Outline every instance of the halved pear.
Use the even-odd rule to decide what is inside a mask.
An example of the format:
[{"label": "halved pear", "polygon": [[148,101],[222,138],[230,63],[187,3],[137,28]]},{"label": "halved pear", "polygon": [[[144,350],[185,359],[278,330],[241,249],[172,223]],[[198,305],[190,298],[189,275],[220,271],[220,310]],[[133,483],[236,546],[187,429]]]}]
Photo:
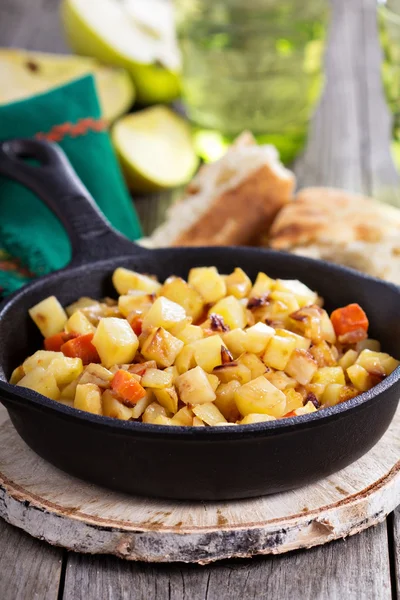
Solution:
[{"label": "halved pear", "polygon": [[0,48],[0,81],[4,82],[0,89],[0,104],[24,99],[36,94],[44,92],[90,73],[94,76],[103,117],[110,123],[129,110],[133,103],[135,95],[133,82],[125,70],[101,65],[95,60],[91,58],[26,51],[18,49]]},{"label": "halved pear", "polygon": [[179,84],[180,56],[176,41],[172,6],[163,0],[63,0],[61,7],[62,21],[67,39],[72,49],[79,54],[92,56],[105,63],[126,68],[132,76],[136,88],[138,101],[143,104],[152,104],[170,102],[179,95]]},{"label": "halved pear", "polygon": [[165,106],[155,106],[138,112],[126,115],[116,122],[111,131],[113,144],[118,156],[129,187],[133,190],[146,192],[160,190],[185,184],[191,179],[198,165],[198,158],[194,150],[190,126],[184,119]]}]

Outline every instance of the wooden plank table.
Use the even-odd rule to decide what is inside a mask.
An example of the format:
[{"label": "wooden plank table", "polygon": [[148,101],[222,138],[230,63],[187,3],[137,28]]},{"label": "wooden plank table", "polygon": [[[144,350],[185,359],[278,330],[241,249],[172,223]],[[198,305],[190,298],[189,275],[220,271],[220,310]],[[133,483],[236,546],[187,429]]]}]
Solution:
[{"label": "wooden plank table", "polygon": [[[107,600],[131,599],[156,600],[169,598],[174,600],[280,598],[326,600],[340,598],[347,600],[400,598],[400,512],[399,508],[386,522],[357,536],[306,551],[295,552],[279,557],[261,557],[250,560],[232,560],[204,567],[180,565],[148,565],[128,562],[105,556],[76,555],[47,545],[0,521],[0,599],[5,600]],[[382,94],[379,71],[380,53],[376,29],[375,0],[333,0],[333,17],[327,61],[328,81],[324,96],[311,128],[308,147],[295,168],[300,185],[332,185],[382,196],[389,194],[394,201],[400,199],[397,173],[390,158],[389,143],[390,121]],[[58,20],[58,0],[0,0],[0,45],[16,46],[45,51],[65,51]],[[171,194],[134,199],[146,232],[151,231],[171,201]]]}]

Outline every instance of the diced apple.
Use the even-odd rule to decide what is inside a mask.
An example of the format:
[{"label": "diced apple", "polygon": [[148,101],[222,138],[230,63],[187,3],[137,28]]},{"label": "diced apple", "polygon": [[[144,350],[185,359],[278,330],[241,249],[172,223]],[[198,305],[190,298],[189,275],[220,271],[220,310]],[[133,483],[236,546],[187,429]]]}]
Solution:
[{"label": "diced apple", "polygon": [[44,337],[49,337],[58,333],[62,332],[66,323],[68,318],[65,311],[58,300],[55,296],[50,296],[29,309],[29,313],[32,319],[35,323]]},{"label": "diced apple", "polygon": [[74,402],[74,408],[88,412],[93,414],[102,415],[102,400],[101,391],[99,387],[94,384],[88,383],[86,384],[79,384],[76,389],[75,397]]},{"label": "diced apple", "polygon": [[100,357],[102,363],[107,369],[113,365],[132,362],[138,348],[139,344],[138,338],[126,320],[112,317],[101,319],[98,326],[92,341]]},{"label": "diced apple", "polygon": [[235,400],[240,413],[244,416],[254,413],[259,414],[267,414],[276,417],[280,417],[284,415],[286,411],[286,397],[284,393],[276,388],[263,376],[261,376],[241,386],[235,393]]},{"label": "diced apple", "polygon": [[153,278],[147,276],[125,268],[119,267],[114,272],[112,278],[113,284],[119,295],[127,294],[131,290],[137,290],[149,293],[157,293],[161,287],[161,284]]},{"label": "diced apple", "polygon": [[176,383],[180,399],[186,404],[195,405],[215,401],[216,395],[208,379],[205,371],[200,367],[198,366],[179,376]]},{"label": "diced apple", "polygon": [[213,304],[222,298],[226,295],[226,284],[224,278],[220,275],[215,267],[201,267],[197,268],[192,268],[189,273],[188,282],[202,297],[205,303],[209,304]]}]

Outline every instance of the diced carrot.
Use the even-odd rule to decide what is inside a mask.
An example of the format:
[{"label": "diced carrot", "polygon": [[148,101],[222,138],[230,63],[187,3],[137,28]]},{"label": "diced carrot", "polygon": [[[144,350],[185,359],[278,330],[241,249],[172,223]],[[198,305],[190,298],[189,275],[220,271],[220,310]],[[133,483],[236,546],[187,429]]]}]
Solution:
[{"label": "diced carrot", "polygon": [[119,396],[120,396],[124,404],[132,407],[142,398],[146,395],[146,391],[132,374],[125,370],[120,369],[115,374],[111,382],[111,389]]},{"label": "diced carrot", "polygon": [[45,350],[58,352],[61,350],[61,346],[66,342],[76,337],[76,334],[61,332],[49,337],[44,339],[44,346]]},{"label": "diced carrot", "polygon": [[357,304],[348,304],[350,305],[334,310],[331,315],[331,321],[337,335],[343,335],[349,332],[359,329],[366,331],[368,331],[369,324],[367,316],[361,307]]},{"label": "diced carrot", "polygon": [[296,411],[290,411],[290,412],[285,414],[283,417],[283,418],[294,417],[292,416],[297,416],[295,412]]},{"label": "diced carrot", "polygon": [[142,329],[143,319],[140,315],[134,315],[134,316],[127,319],[131,327],[136,335],[138,336],[142,333]]},{"label": "diced carrot", "polygon": [[94,345],[92,344],[93,334],[89,333],[90,334],[81,335],[70,340],[63,344],[60,349],[64,354],[65,356],[73,358],[81,358],[83,363],[83,364],[96,363],[102,362]]}]

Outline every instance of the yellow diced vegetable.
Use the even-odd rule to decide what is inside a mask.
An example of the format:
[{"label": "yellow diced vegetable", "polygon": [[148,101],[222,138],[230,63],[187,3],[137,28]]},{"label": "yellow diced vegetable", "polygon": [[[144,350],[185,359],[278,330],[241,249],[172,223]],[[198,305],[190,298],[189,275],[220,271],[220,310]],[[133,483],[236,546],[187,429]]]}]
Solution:
[{"label": "yellow diced vegetable", "polygon": [[209,373],[212,372],[215,367],[221,365],[222,363],[221,347],[224,347],[224,343],[219,335],[215,335],[195,341],[191,344],[191,348],[193,348],[194,354],[194,359],[197,365]]},{"label": "yellow diced vegetable", "polygon": [[321,398],[321,404],[324,406],[334,406],[340,403],[341,399],[341,394],[344,386],[338,383],[329,383],[325,388],[324,392]]},{"label": "yellow diced vegetable", "polygon": [[270,339],[275,336],[275,330],[271,327],[261,322],[259,322],[254,325],[250,327],[245,330],[244,346],[246,351],[256,354],[264,352]]},{"label": "yellow diced vegetable", "polygon": [[112,277],[113,284],[119,295],[127,294],[131,290],[137,290],[149,293],[157,293],[161,287],[160,283],[154,279],[145,275],[120,267],[115,270]]},{"label": "yellow diced vegetable", "polygon": [[345,385],[345,378],[344,373],[342,367],[339,366],[335,367],[324,367],[317,370],[313,376],[312,381],[314,383],[320,383],[326,385],[334,383],[342,385]]},{"label": "yellow diced vegetable", "polygon": [[316,372],[318,367],[316,362],[308,351],[295,348],[285,368],[285,372],[291,377],[292,377],[302,385],[308,384],[311,380]]},{"label": "yellow diced vegetable", "polygon": [[113,365],[132,362],[138,348],[139,344],[138,338],[126,320],[113,317],[101,319],[98,326],[92,341],[100,357],[102,363],[107,369]]},{"label": "yellow diced vegetable", "polygon": [[159,292],[159,294],[178,304],[184,308],[187,315],[191,317],[196,322],[202,315],[204,306],[204,301],[201,295],[190,285],[181,278],[171,277],[166,280]]},{"label": "yellow diced vegetable", "polygon": [[204,334],[203,330],[201,327],[190,324],[178,333],[176,335],[177,338],[184,342],[185,345],[194,342],[203,338]]},{"label": "yellow diced vegetable", "polygon": [[211,403],[206,403],[197,405],[193,407],[193,413],[205,423],[211,426],[221,423],[226,422],[225,418],[214,403],[210,402]]},{"label": "yellow diced vegetable", "polygon": [[275,333],[280,337],[293,339],[296,343],[295,348],[307,350],[309,349],[311,344],[311,340],[295,333],[285,329],[277,328]]},{"label": "yellow diced vegetable", "polygon": [[355,363],[358,357],[358,352],[352,349],[349,349],[339,360],[339,365],[345,370],[346,370],[352,365]]},{"label": "yellow diced vegetable", "polygon": [[73,334],[83,335],[95,332],[95,328],[92,324],[80,310],[76,310],[73,314],[68,320],[65,325],[65,331],[69,333],[75,333]]},{"label": "yellow diced vegetable", "polygon": [[231,353],[234,359],[246,351],[246,344],[247,338],[246,333],[242,328],[237,328],[221,335],[224,343]]},{"label": "yellow diced vegetable", "polygon": [[225,277],[226,289],[226,294],[231,295],[239,299],[247,297],[250,292],[252,285],[251,281],[244,271],[240,268],[236,268],[233,272]]},{"label": "yellow diced vegetable", "polygon": [[143,330],[154,327],[162,327],[167,330],[186,319],[186,314],[184,309],[178,304],[164,297],[160,296],[155,301],[149,310],[145,315],[143,321]]},{"label": "yellow diced vegetable", "polygon": [[166,409],[156,402],[152,402],[146,409],[143,414],[142,419],[144,423],[154,423],[158,416],[162,415],[162,416],[166,417],[167,413]]},{"label": "yellow diced vegetable", "polygon": [[234,396],[238,409],[242,416],[254,413],[261,414],[266,414],[277,417],[283,416],[286,411],[286,397],[284,393],[276,388],[263,376],[261,376],[243,385],[236,391]]},{"label": "yellow diced vegetable", "polygon": [[149,294],[145,292],[141,291],[136,291],[135,293],[131,293],[126,295],[119,296],[118,301],[118,307],[121,314],[126,317],[133,313],[138,315],[142,315],[146,313],[152,306],[155,298],[153,294]]},{"label": "yellow diced vegetable", "polygon": [[159,404],[165,408],[166,410],[174,415],[178,412],[178,397],[176,391],[174,387],[169,387],[162,389],[153,389],[154,394]]},{"label": "yellow diced vegetable", "polygon": [[376,352],[380,352],[381,350],[381,345],[379,341],[372,339],[368,338],[366,339],[361,341],[356,344],[356,349],[357,353],[359,353],[366,349]]},{"label": "yellow diced vegetable", "polygon": [[286,365],[287,365],[292,353],[296,347],[296,342],[294,339],[287,337],[274,336],[269,342],[263,357],[263,362],[269,367],[279,370],[285,370]]},{"label": "yellow diced vegetable", "polygon": [[185,373],[187,371],[194,368],[196,366],[196,362],[194,358],[194,349],[191,344],[184,346],[180,352],[175,360],[175,366],[179,374]]},{"label": "yellow diced vegetable", "polygon": [[82,375],[79,382],[83,384],[87,383],[91,383],[96,385],[103,389],[109,388],[113,377],[113,373],[104,367],[95,363],[91,363],[86,366]]},{"label": "yellow diced vegetable", "polygon": [[273,286],[275,281],[262,272],[259,272],[257,276],[256,280],[249,294],[249,298],[254,298],[261,297],[265,295],[268,295]]},{"label": "yellow diced vegetable", "polygon": [[249,352],[247,352],[238,357],[237,362],[244,365],[248,367],[251,373],[251,378],[254,379],[264,374],[267,370],[266,366],[257,355]]},{"label": "yellow diced vegetable", "polygon": [[277,279],[273,289],[279,291],[288,292],[294,295],[300,307],[315,304],[319,296],[304,284],[297,280],[287,280]]},{"label": "yellow diced vegetable", "polygon": [[293,294],[287,292],[277,291],[272,291],[270,295],[270,299],[277,303],[281,303],[282,307],[279,312],[280,314],[288,315],[296,311],[300,308],[299,304],[296,298]]},{"label": "yellow diced vegetable", "polygon": [[101,304],[96,300],[92,298],[88,297],[82,297],[77,301],[69,305],[65,308],[66,313],[69,317],[73,315],[77,310],[80,310],[91,307],[98,306]]},{"label": "yellow diced vegetable", "polygon": [[372,377],[365,368],[358,364],[354,364],[347,369],[347,374],[351,382],[358,391],[363,392],[368,391],[375,383]]},{"label": "yellow diced vegetable", "polygon": [[172,365],[184,346],[183,342],[175,337],[163,328],[160,327],[151,331],[145,340],[142,347],[141,352],[144,358],[148,360],[155,360],[158,367],[168,367]]},{"label": "yellow diced vegetable", "polygon": [[322,341],[317,344],[313,345],[310,349],[310,353],[316,361],[319,367],[329,367],[334,366],[337,362],[338,356],[338,352],[335,346],[330,346],[326,341]]},{"label": "yellow diced vegetable", "polygon": [[220,384],[220,382],[219,378],[215,375],[207,373],[207,378],[210,383],[211,386],[214,391],[215,392]]},{"label": "yellow diced vegetable", "polygon": [[131,410],[132,418],[136,419],[140,418],[148,406],[153,402],[155,397],[152,390],[146,389],[146,395],[142,398],[137,401],[135,405]]},{"label": "yellow diced vegetable", "polygon": [[158,414],[152,422],[153,425],[157,425],[174,426],[180,426],[170,418],[165,416],[161,414]]},{"label": "yellow diced vegetable", "polygon": [[59,387],[65,386],[73,381],[82,373],[83,369],[82,359],[78,358],[71,358],[62,356],[54,358],[46,370],[48,372],[53,374]]},{"label": "yellow diced vegetable", "polygon": [[35,323],[44,337],[49,337],[61,332],[62,332],[66,323],[68,318],[65,311],[58,300],[55,296],[50,296],[29,309],[29,313],[32,319]]},{"label": "yellow diced vegetable", "polygon": [[[81,377],[79,377],[73,381],[64,387],[63,387],[61,391],[61,395],[62,399],[70,401],[72,401],[72,406],[73,404],[76,392],[77,385],[81,383]],[[85,381],[82,383],[93,383],[95,382],[89,381]]]},{"label": "yellow diced vegetable", "polygon": [[237,362],[232,362],[220,366],[215,368],[213,372],[219,379],[223,383],[227,383],[236,380],[242,385],[249,382],[251,379],[251,372],[249,368],[245,365]]},{"label": "yellow diced vegetable", "polygon": [[191,409],[186,406],[182,408],[172,417],[172,419],[177,425],[184,426],[190,426],[192,425],[193,417],[193,413]]},{"label": "yellow diced vegetable", "polygon": [[22,365],[21,365],[17,367],[16,367],[13,371],[10,378],[10,383],[14,385],[15,385],[24,377],[25,373],[24,369]]},{"label": "yellow diced vegetable", "polygon": [[285,390],[287,388],[295,388],[297,385],[297,381],[287,375],[282,371],[270,371],[265,374],[266,378],[276,387],[281,390]]},{"label": "yellow diced vegetable", "polygon": [[224,322],[230,329],[245,328],[247,320],[245,307],[233,296],[227,296],[218,302],[210,309],[209,314],[214,313],[222,316]]},{"label": "yellow diced vegetable", "polygon": [[28,373],[33,370],[39,367],[46,369],[55,358],[64,357],[63,353],[43,350],[39,350],[25,360],[22,366],[25,373]]},{"label": "yellow diced vegetable", "polygon": [[146,369],[143,375],[140,382],[143,387],[157,388],[158,389],[167,388],[171,386],[173,378],[172,374],[158,369],[152,369]]},{"label": "yellow diced vegetable", "polygon": [[258,423],[276,420],[276,417],[270,416],[272,415],[262,414],[253,413],[245,416],[240,422],[241,425],[245,425]]},{"label": "yellow diced vegetable", "polygon": [[205,427],[205,424],[203,422],[200,418],[195,416],[192,421],[192,426],[197,427]]},{"label": "yellow diced vegetable", "polygon": [[307,404],[303,407],[299,408],[294,411],[297,417],[298,416],[316,412],[317,410],[315,406],[314,406],[312,402],[307,402]]},{"label": "yellow diced vegetable", "polygon": [[27,388],[35,391],[53,400],[58,400],[60,397],[60,391],[57,385],[56,380],[53,374],[48,372],[41,367],[37,367],[25,375],[16,385]]},{"label": "yellow diced vegetable", "polygon": [[286,398],[286,414],[295,410],[299,408],[303,407],[303,398],[301,394],[292,388],[284,390]]},{"label": "yellow diced vegetable", "polygon": [[197,366],[178,377],[176,384],[181,401],[187,404],[195,405],[215,401],[216,395],[208,379],[205,371],[201,367]]},{"label": "yellow diced vegetable", "polygon": [[216,391],[216,395],[215,404],[219,410],[224,416],[228,421],[235,421],[239,419],[240,415],[234,397],[235,392],[240,388],[241,384],[237,380],[233,380],[227,383],[221,383],[218,387]]},{"label": "yellow diced vegetable", "polygon": [[74,408],[88,412],[93,414],[102,415],[102,400],[101,391],[99,387],[94,384],[86,383],[88,384],[81,384],[77,386],[75,395],[74,404]]},{"label": "yellow diced vegetable", "polygon": [[362,366],[372,375],[381,375],[388,376],[394,369],[398,367],[400,363],[388,354],[379,352],[375,352],[367,349],[365,349],[360,354],[355,363]]},{"label": "yellow diced vegetable", "polygon": [[205,303],[212,304],[223,298],[226,294],[226,284],[224,278],[220,275],[215,267],[200,267],[198,268],[192,268],[189,273],[188,282],[202,297]]}]

